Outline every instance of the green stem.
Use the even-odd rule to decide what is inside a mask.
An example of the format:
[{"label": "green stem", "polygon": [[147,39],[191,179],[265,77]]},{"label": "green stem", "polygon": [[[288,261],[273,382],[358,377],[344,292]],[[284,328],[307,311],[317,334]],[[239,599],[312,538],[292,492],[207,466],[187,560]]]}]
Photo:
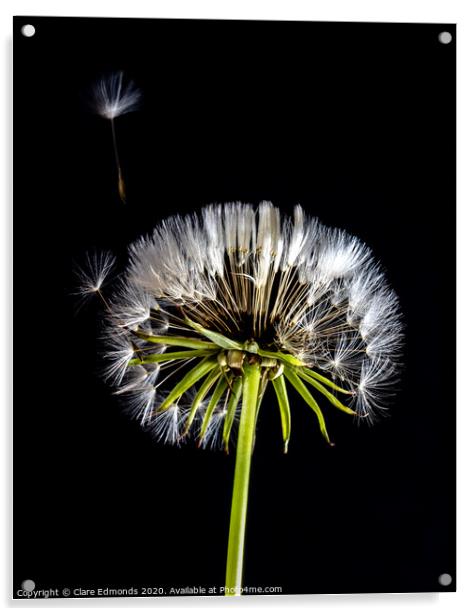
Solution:
[{"label": "green stem", "polygon": [[245,532],[251,457],[253,448],[257,407],[261,373],[259,363],[250,364],[246,362],[243,367],[243,398],[238,435],[230,522],[227,559],[225,596],[241,595]]}]

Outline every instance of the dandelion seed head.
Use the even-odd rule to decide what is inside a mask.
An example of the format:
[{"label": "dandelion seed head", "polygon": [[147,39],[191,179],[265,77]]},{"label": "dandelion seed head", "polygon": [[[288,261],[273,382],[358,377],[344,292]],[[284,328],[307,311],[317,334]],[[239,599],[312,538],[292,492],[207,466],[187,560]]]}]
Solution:
[{"label": "dandelion seed head", "polygon": [[[160,410],[164,388],[185,374],[193,360],[189,357],[160,362],[160,369],[152,372],[146,361],[170,350],[161,341],[160,335],[198,337],[190,322],[243,344],[254,342],[262,349],[291,355],[310,368],[319,368],[326,377],[353,394],[349,403],[359,417],[371,422],[380,414],[385,414],[398,374],[402,341],[402,326],[398,298],[368,246],[346,231],[327,227],[297,206],[290,217],[267,201],[256,207],[241,202],[206,206],[199,213],[172,216],[160,222],[149,236],[140,238],[129,247],[129,264],[111,300],[107,375],[123,396],[138,395],[135,413],[149,425],[157,438],[168,443],[181,441],[183,430],[196,439],[206,415],[210,392],[206,394],[190,415],[197,389],[193,389],[166,410]],[[227,417],[230,392],[229,387],[212,414],[201,440],[201,446],[214,448],[223,445],[223,427]],[[151,386],[156,393],[149,398],[144,394]],[[131,359],[141,362],[141,370],[130,364]],[[233,422],[239,417],[239,404]]]}]

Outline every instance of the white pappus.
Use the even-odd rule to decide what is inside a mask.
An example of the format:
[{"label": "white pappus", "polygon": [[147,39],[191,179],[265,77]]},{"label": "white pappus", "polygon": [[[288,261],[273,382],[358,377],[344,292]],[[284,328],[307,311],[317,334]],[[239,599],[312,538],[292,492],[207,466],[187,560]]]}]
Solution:
[{"label": "white pappus", "polygon": [[137,110],[141,99],[141,92],[132,81],[126,81],[123,71],[119,71],[100,78],[95,84],[93,88],[93,103],[95,111],[105,119],[112,120],[127,113]]}]

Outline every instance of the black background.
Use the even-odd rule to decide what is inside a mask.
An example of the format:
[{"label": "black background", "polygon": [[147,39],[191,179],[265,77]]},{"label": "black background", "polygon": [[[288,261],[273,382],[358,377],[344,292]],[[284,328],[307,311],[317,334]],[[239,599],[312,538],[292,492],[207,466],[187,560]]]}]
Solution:
[{"label": "black background", "polygon": [[[453,25],[298,23],[30,18],[14,20],[15,108],[15,289],[14,588],[30,577],[38,588],[56,587],[205,586],[223,586],[234,455],[157,444],[122,412],[99,376],[97,304],[75,315],[72,267],[90,247],[111,249],[124,259],[126,245],[171,213],[193,211],[210,202],[271,200],[285,211],[297,203],[329,225],[342,227],[362,238],[377,254],[401,300],[406,325],[405,370],[391,417],[370,428],[356,425],[350,417],[324,406],[334,448],[327,447],[320,436],[315,415],[295,400],[289,454],[282,455],[279,414],[272,402],[261,409],[252,471],[244,581],[249,586],[282,586],[284,593],[406,592],[455,590],[438,584],[440,573],[455,575],[455,47],[438,42],[439,31],[456,32]],[[127,206],[117,199],[109,125],[88,109],[88,88],[105,71],[123,69],[144,91],[141,111],[118,118],[117,129],[128,194]],[[36,35],[29,40],[19,33],[24,22],[36,25]]]}]

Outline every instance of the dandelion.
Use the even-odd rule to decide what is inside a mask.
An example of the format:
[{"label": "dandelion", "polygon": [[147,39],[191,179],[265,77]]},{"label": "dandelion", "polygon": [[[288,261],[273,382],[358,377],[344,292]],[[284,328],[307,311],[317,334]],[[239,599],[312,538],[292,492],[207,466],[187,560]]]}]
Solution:
[{"label": "dandelion", "polygon": [[323,438],[330,445],[324,413],[333,407],[361,421],[373,422],[378,416],[386,413],[398,374],[402,329],[398,300],[369,249],[360,240],[343,231],[327,227],[296,206],[293,216],[285,216],[269,202],[262,202],[258,208],[238,203],[204,207],[199,214],[171,217],[159,224],[150,236],[141,238],[129,248],[129,261],[116,291],[107,305],[107,348],[105,374],[129,406],[132,414],[162,442],[181,444],[186,439],[196,440],[200,446],[229,450],[235,425],[238,432],[226,575],[226,594],[240,594],[249,479],[258,410],[267,391],[273,395],[280,415],[285,452],[291,437],[291,410],[287,389],[294,389],[302,403],[312,410]]},{"label": "dandelion", "polygon": [[101,116],[109,121],[111,126],[114,155],[118,178],[118,193],[122,202],[126,203],[126,196],[125,185],[119,157],[115,124],[115,119],[120,116],[134,111],[138,108],[141,97],[141,91],[131,82],[126,82],[122,71],[102,78],[96,83],[93,89],[93,106],[95,111]]}]

